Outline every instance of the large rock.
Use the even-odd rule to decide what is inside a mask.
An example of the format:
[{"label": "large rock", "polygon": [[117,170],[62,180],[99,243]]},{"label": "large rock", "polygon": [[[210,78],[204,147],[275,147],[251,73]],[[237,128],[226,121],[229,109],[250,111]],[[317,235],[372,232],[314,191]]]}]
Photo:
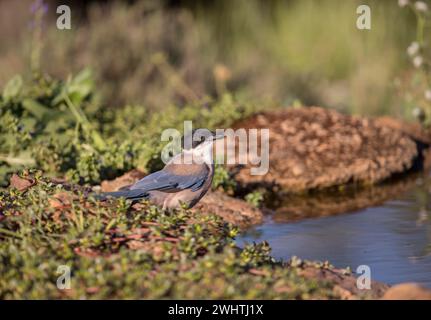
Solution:
[{"label": "large rock", "polygon": [[405,132],[376,120],[353,116],[344,115],[332,110],[314,107],[296,109],[291,108],[273,112],[260,113],[234,124],[234,128],[270,128],[270,137],[269,172],[264,175],[250,175],[250,165],[240,169],[236,176],[241,185],[252,187],[256,185],[271,186],[280,186],[285,190],[291,192],[299,192],[311,189],[319,189],[348,184],[352,182],[363,184],[373,184],[384,180],[396,174],[406,172],[414,166],[417,159],[421,156],[417,143]]}]

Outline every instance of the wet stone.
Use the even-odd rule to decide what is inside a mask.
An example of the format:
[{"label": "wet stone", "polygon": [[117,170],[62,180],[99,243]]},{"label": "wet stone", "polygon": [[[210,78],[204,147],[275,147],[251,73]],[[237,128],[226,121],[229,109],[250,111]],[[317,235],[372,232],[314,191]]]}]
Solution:
[{"label": "wet stone", "polygon": [[425,135],[395,120],[375,119],[344,115],[335,111],[316,107],[306,107],[297,109],[291,108],[278,111],[260,113],[238,122],[233,127],[237,129],[241,128],[250,129],[254,128],[261,129],[268,128],[270,132],[269,159],[269,172],[264,175],[250,175],[251,166],[247,165],[239,169],[235,167],[236,179],[242,187],[271,186],[279,186],[284,190],[290,192],[301,192],[312,189],[322,189],[351,183],[364,184],[375,184],[396,175],[411,170],[421,156],[416,137]]}]

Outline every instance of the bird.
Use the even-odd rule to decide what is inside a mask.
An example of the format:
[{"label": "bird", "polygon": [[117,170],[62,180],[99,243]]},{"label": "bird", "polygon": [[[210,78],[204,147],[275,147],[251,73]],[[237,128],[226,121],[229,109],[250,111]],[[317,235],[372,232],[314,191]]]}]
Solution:
[{"label": "bird", "polygon": [[[145,199],[151,203],[160,206],[164,210],[178,208],[183,205],[187,208],[191,208],[198,203],[211,187],[214,174],[214,163],[213,159],[214,145],[215,141],[226,136],[222,133],[216,133],[203,128],[194,130],[182,137],[182,143],[183,151],[172,158],[165,166],[162,170],[150,174],[133,184],[123,188],[115,192],[106,192],[94,196],[99,200],[106,200],[109,198],[125,198],[134,201]],[[187,141],[191,142],[187,146]]]}]

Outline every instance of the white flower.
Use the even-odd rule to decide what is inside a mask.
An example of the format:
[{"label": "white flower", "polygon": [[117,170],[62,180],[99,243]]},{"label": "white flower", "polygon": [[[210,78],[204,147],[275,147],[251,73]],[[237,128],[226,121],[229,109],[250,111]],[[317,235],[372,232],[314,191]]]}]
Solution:
[{"label": "white flower", "polygon": [[407,47],[407,52],[409,56],[413,57],[414,56],[418,53],[420,47],[418,43],[419,42],[412,42],[408,48]]},{"label": "white flower", "polygon": [[431,89],[428,89],[426,90],[424,95],[426,100],[431,101]]},{"label": "white flower", "polygon": [[423,63],[423,58],[420,56],[416,56],[413,60],[413,65],[417,68],[421,67],[421,66]]},{"label": "white flower", "polygon": [[428,6],[425,2],[421,1],[416,1],[414,5],[417,11],[424,12],[428,11]]},{"label": "white flower", "polygon": [[400,7],[404,7],[408,5],[409,1],[410,0],[398,0],[398,4]]},{"label": "white flower", "polygon": [[419,119],[423,117],[424,115],[424,113],[422,109],[418,107],[416,107],[412,110],[412,114],[415,118]]}]

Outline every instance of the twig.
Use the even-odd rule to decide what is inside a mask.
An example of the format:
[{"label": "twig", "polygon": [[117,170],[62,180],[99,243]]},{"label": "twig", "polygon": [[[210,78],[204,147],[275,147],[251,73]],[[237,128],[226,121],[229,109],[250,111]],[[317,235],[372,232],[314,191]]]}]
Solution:
[{"label": "twig", "polygon": [[22,236],[19,235],[15,232],[2,228],[0,228],[0,234],[3,234],[14,237],[21,239],[22,239]]},{"label": "twig", "polygon": [[6,162],[11,165],[28,165],[30,166],[35,165],[35,160],[32,158],[25,158],[15,157],[0,155],[0,161],[2,161]]}]

